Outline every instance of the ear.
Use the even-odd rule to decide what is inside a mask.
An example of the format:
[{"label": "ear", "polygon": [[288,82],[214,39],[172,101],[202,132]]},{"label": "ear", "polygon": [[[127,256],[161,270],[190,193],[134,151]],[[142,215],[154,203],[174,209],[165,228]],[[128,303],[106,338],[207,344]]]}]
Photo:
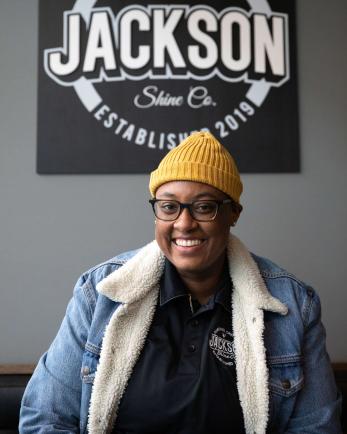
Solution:
[{"label": "ear", "polygon": [[238,218],[238,217],[235,213],[233,209],[230,209],[229,213],[228,214],[228,223],[229,227],[234,226],[235,226],[236,222]]},{"label": "ear", "polygon": [[235,226],[243,209],[241,205],[236,203],[233,203],[231,207],[230,220],[230,224],[231,226]]}]

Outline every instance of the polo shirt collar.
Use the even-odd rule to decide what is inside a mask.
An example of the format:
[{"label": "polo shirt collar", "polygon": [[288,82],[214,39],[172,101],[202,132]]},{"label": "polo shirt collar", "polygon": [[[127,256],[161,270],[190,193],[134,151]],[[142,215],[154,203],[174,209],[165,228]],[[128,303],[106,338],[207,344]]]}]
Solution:
[{"label": "polo shirt collar", "polygon": [[[174,265],[169,260],[165,259],[164,272],[161,281],[160,287],[159,304],[162,306],[180,297],[188,295],[188,292]],[[209,300],[208,305],[212,304],[212,308],[216,302],[217,303],[221,304],[227,311],[231,313],[231,299],[232,283],[229,275],[227,262],[225,262],[222,278],[217,287],[215,295]]]}]

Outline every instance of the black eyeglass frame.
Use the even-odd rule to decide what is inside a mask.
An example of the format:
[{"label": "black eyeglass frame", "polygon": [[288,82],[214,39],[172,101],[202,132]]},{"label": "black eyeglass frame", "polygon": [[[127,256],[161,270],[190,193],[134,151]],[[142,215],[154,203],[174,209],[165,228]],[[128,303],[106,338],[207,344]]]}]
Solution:
[{"label": "black eyeglass frame", "polygon": [[[173,221],[177,220],[185,208],[188,209],[189,214],[195,221],[204,222],[209,222],[214,220],[218,214],[219,210],[222,205],[230,203],[232,206],[237,205],[232,199],[216,200],[203,200],[199,199],[190,203],[182,203],[176,200],[172,199],[150,199],[149,202],[152,206],[153,211],[156,218],[163,221]],[[214,202],[217,206],[215,214],[212,219],[204,220],[198,219],[193,216],[192,205],[197,202]],[[155,202],[161,202],[165,201],[178,203],[180,207],[179,213],[175,218],[171,219],[164,219],[157,216],[155,209]]]}]

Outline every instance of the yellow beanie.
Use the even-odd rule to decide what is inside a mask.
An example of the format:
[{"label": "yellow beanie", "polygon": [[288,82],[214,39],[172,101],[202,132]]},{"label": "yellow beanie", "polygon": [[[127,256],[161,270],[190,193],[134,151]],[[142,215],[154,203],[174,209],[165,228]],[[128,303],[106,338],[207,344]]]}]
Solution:
[{"label": "yellow beanie", "polygon": [[154,197],[157,189],[163,184],[172,181],[194,181],[204,183],[212,186],[222,191],[231,197],[235,202],[239,203],[240,196],[243,188],[239,173],[235,163],[231,155],[211,133],[207,132],[196,132],[188,137],[175,148],[170,151],[162,160],[157,169],[151,173],[149,187],[152,197]]}]

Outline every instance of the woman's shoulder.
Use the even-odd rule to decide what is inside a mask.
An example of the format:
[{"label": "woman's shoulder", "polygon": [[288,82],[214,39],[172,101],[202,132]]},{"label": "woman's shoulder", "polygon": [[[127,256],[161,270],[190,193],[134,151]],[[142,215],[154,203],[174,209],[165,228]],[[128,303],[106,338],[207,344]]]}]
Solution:
[{"label": "woman's shoulder", "polygon": [[137,249],[120,253],[88,269],[79,276],[74,289],[74,298],[82,301],[88,305],[88,309],[93,313],[100,296],[97,287],[98,283],[99,283],[112,273],[121,267],[137,253],[141,249]]},{"label": "woman's shoulder", "polygon": [[283,268],[267,258],[252,254],[252,256],[258,267],[260,273],[268,289],[271,294],[289,307],[293,308],[294,306],[299,307],[301,311],[305,311],[307,306],[314,304],[320,305],[319,297],[315,290],[311,286],[300,279],[292,273]]},{"label": "woman's shoulder", "polygon": [[102,280],[110,274],[122,266],[127,262],[141,250],[141,248],[124,252],[123,252],[92,267],[83,273],[80,277],[83,281],[90,281],[94,287]]}]

